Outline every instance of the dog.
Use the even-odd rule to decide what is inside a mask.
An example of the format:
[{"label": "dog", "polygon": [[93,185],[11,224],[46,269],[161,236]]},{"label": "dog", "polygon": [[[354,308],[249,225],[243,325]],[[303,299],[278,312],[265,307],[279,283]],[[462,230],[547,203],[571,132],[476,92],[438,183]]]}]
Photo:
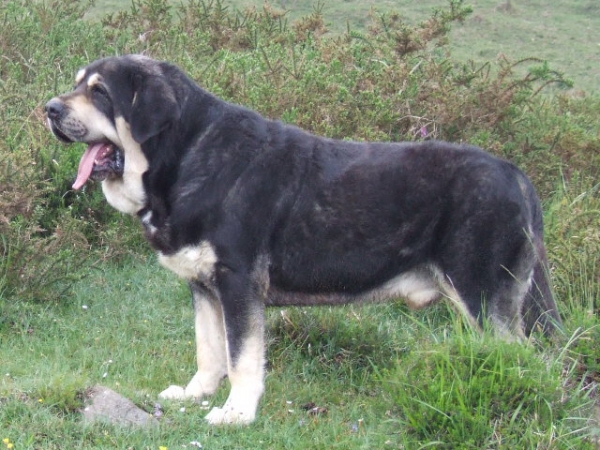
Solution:
[{"label": "dog", "polygon": [[252,423],[265,387],[265,306],[330,305],[405,298],[410,307],[421,308],[446,298],[478,328],[490,325],[500,337],[523,340],[539,330],[549,335],[562,325],[549,282],[541,205],[530,180],[517,167],[478,148],[435,141],[393,143],[355,142],[323,138],[224,101],[204,90],[176,66],[139,55],[103,58],[78,71],[75,90],[52,99],[45,105],[50,129],[61,141],[87,143],[73,188],[80,189],[91,179],[100,181],[108,203],[123,213],[137,215],[160,263],[190,283],[194,305],[198,371],[185,388],[172,385],[159,395],[170,399],[202,398],[213,394],[226,376],[232,387],[224,406],[213,408],[206,417],[210,424]]}]

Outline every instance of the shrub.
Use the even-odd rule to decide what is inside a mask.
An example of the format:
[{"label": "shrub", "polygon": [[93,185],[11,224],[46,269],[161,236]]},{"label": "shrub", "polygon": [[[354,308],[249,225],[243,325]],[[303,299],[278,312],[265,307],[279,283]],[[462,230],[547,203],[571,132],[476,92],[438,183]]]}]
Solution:
[{"label": "shrub", "polygon": [[[146,252],[137,226],[108,207],[96,185],[87,186],[82,193],[69,190],[82,150],[80,146],[62,146],[46,129],[43,106],[50,97],[69,89],[77,69],[96,58],[112,54],[136,52],[175,62],[201,84],[223,98],[252,107],[269,117],[280,118],[326,136],[364,140],[415,140],[435,138],[475,143],[519,163],[531,176],[545,198],[555,189],[558,176],[590,178],[597,175],[599,164],[598,125],[590,120],[599,105],[563,96],[546,97],[539,92],[549,86],[569,85],[562,75],[536,59],[516,62],[502,59],[478,66],[453,60],[446,46],[449,27],[471,13],[462,0],[449,0],[448,6],[417,25],[408,25],[398,14],[374,15],[367,30],[350,30],[342,36],[329,36],[318,12],[290,25],[282,12],[268,6],[234,13],[220,1],[193,0],[175,7],[165,0],[134,0],[131,9],[93,21],[85,19],[87,4],[73,0],[35,3],[13,0],[2,3],[3,28],[0,32],[0,95],[6,120],[1,124],[4,141],[0,142],[0,159],[5,169],[0,173],[2,242],[0,250],[4,256],[0,272],[4,292],[24,291],[24,286],[52,284],[39,267],[50,267],[46,276],[61,279],[73,269],[50,260],[62,252],[98,252],[105,258],[132,246]],[[38,276],[47,281],[23,282],[24,278]]]},{"label": "shrub", "polygon": [[[69,191],[82,149],[75,146],[67,147],[58,143],[45,126],[43,106],[56,93],[67,90],[72,84],[72,75],[79,67],[87,62],[86,53],[99,54],[106,44],[101,27],[82,20],[86,5],[76,1],[43,3],[12,1],[2,3],[3,28],[0,32],[0,99],[3,111],[0,146],[0,231],[2,238],[0,242],[0,295],[14,295],[18,298],[40,300],[60,297],[69,284],[80,275],[81,262],[92,245],[102,250],[109,246],[104,238],[106,224],[117,215],[106,206],[101,194],[93,186],[83,195]],[[121,232],[121,239],[126,239],[127,233]],[[110,244],[111,248],[118,246],[118,241]]]}]

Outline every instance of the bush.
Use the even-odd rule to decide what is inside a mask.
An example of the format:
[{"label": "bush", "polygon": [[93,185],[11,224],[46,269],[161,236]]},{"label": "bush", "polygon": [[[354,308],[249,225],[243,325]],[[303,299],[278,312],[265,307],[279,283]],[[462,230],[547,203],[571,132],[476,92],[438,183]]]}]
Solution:
[{"label": "bush", "polygon": [[268,117],[279,118],[326,136],[364,140],[405,140],[440,139],[471,142],[519,163],[531,176],[545,198],[555,189],[558,176],[592,179],[600,166],[597,123],[590,120],[599,106],[584,99],[541,95],[545,87],[569,85],[562,75],[536,59],[514,62],[504,59],[480,65],[454,61],[447,51],[447,34],[453,22],[464,20],[470,12],[462,0],[450,0],[446,9],[438,10],[418,25],[409,25],[397,14],[373,15],[368,30],[350,30],[342,36],[329,36],[318,12],[290,25],[282,12],[268,6],[239,13],[230,11],[221,1],[193,0],[175,7],[165,0],[134,0],[130,10],[107,16],[98,22],[84,19],[88,5],[77,1],[40,3],[13,0],[2,3],[3,29],[0,33],[0,94],[6,119],[0,126],[5,140],[0,143],[0,159],[5,169],[0,173],[1,233],[0,251],[5,255],[0,272],[4,292],[26,292],[29,285],[47,286],[53,277],[72,276],[72,268],[52,260],[55,254],[88,253],[104,259],[133,246],[134,251],[147,251],[137,225],[115,212],[106,204],[97,186],[91,185],[77,193],[70,190],[82,148],[60,144],[46,129],[43,106],[50,97],[69,89],[77,69],[102,55],[136,52],[175,62],[208,89],[224,98],[256,109]]},{"label": "bush", "polygon": [[2,3],[3,28],[0,34],[0,99],[2,103],[4,120],[1,126],[0,159],[2,166],[0,173],[0,255],[0,294],[32,299],[58,298],[73,280],[80,276],[81,262],[92,246],[103,252],[119,249],[119,240],[130,240],[128,232],[118,234],[119,239],[109,243],[105,238],[109,229],[123,222],[107,205],[98,189],[91,186],[83,195],[70,191],[82,148],[61,145],[49,132],[45,124],[43,106],[53,95],[71,88],[73,75],[79,67],[87,63],[86,54],[100,54],[107,46],[102,27],[83,20],[87,4],[75,1],[56,1],[48,4],[19,1]]}]

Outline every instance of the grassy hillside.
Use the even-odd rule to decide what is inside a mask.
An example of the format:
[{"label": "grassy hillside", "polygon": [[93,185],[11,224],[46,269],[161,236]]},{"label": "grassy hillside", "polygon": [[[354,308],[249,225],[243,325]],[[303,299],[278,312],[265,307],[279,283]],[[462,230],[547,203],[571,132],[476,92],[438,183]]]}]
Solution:
[{"label": "grassy hillside", "polygon": [[[599,92],[600,88],[600,42],[595,31],[600,30],[600,4],[595,0],[576,0],[553,2],[542,0],[471,0],[466,3],[472,7],[473,13],[462,23],[454,24],[449,35],[453,54],[457,60],[489,61],[504,55],[514,60],[533,56],[547,60],[555,69],[565,72],[566,76],[574,81],[575,91]],[[356,0],[320,1],[314,0],[275,0],[270,2],[271,6],[288,11],[287,18],[292,21],[318,10],[323,14],[328,29],[334,34],[344,33],[349,25],[351,29],[364,30],[370,23],[369,14],[373,12],[380,13],[398,12],[412,24],[426,19],[433,9],[445,7],[448,0],[377,0],[362,1]],[[104,13],[128,6],[126,2],[114,0],[97,0],[92,15],[98,17]],[[248,7],[261,7],[265,3],[260,0],[227,0],[222,3],[232,10],[243,10]]]},{"label": "grassy hillside", "polygon": [[[497,57],[471,65],[448,55],[447,43],[461,27],[466,14],[460,2],[433,17],[429,13],[404,21],[393,15],[349,35],[324,33],[322,17],[313,14],[293,24],[272,8],[237,15],[220,3],[195,1],[174,8],[161,0],[136,0],[134,9],[100,18],[101,0],[91,12],[78,0],[47,2],[11,0],[0,2],[0,102],[3,114],[0,135],[0,448],[30,449],[175,448],[233,448],[302,449],[311,448],[596,449],[600,438],[598,403],[600,320],[600,184],[600,97],[564,94],[564,80],[554,66],[531,60],[519,65]],[[159,426],[149,431],[82,422],[79,412],[88,387],[104,383],[154,413],[157,394],[170,383],[184,384],[194,372],[193,322],[187,286],[159,266],[142,237],[138,222],[109,208],[96,184],[76,193],[70,189],[83,147],[59,144],[46,127],[43,105],[56,94],[71,89],[77,69],[102,55],[139,52],[173,61],[214,94],[324,135],[352,139],[403,140],[440,139],[477,144],[520,165],[531,176],[543,199],[552,281],[566,329],[553,342],[507,343],[469,329],[445,303],[420,312],[409,311],[401,302],[361,307],[271,310],[268,317],[269,376],[257,423],[247,428],[212,428],[203,421],[207,406],[192,402],[164,402]],[[226,385],[207,405],[220,404],[227,395]],[[512,1],[518,13],[534,3]],[[338,2],[349,9],[365,2]],[[307,3],[290,1],[297,9]]]}]

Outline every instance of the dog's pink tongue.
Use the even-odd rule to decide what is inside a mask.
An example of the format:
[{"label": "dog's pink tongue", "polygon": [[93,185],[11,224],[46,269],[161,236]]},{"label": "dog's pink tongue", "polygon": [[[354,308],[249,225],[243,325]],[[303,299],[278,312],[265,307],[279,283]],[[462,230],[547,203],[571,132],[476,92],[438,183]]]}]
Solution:
[{"label": "dog's pink tongue", "polygon": [[80,162],[78,170],[77,178],[72,186],[73,189],[78,190],[87,182],[91,174],[93,169],[94,163],[100,150],[108,144],[100,143],[90,145],[83,155]]}]

